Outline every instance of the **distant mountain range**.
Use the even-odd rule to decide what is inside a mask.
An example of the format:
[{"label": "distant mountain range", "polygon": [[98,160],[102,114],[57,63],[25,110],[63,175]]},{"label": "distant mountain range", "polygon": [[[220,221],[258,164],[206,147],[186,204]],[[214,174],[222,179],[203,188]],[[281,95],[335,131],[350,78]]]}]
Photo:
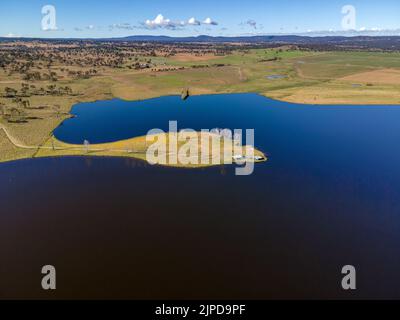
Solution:
[{"label": "distant mountain range", "polygon": [[222,43],[230,42],[253,43],[276,43],[280,42],[285,43],[338,43],[347,42],[384,41],[388,42],[393,41],[400,42],[400,36],[355,36],[351,37],[345,36],[318,36],[314,37],[294,35],[269,35],[226,37],[221,36],[217,37],[202,35],[194,37],[180,37],[158,36],[148,36],[138,35],[136,36],[131,36],[120,38],[112,38],[107,40],[119,41],[152,42],[201,42]]},{"label": "distant mountain range", "polygon": [[130,36],[122,38],[113,38],[108,40],[125,41],[134,41],[138,42],[142,41],[149,42],[206,42],[210,43],[211,42],[215,43],[224,42],[242,42],[246,43],[269,42],[289,42],[298,41],[304,37],[303,41],[310,37],[294,36],[289,35],[287,36],[246,36],[232,37],[216,36],[218,37],[204,35],[188,37],[180,37],[158,36],[148,36],[138,35],[136,36]]},{"label": "distant mountain range", "polygon": [[[400,36],[315,36],[316,37],[293,35],[265,35],[249,36],[227,37],[216,37],[203,35],[194,37],[180,37],[158,36],[136,35],[127,37],[115,38],[91,39],[90,38],[84,39],[71,38],[65,39],[40,39],[44,41],[97,41],[150,42],[177,43],[254,43],[283,44],[305,45],[322,46],[336,46],[368,48],[376,48],[396,50],[400,50]],[[29,38],[0,38],[0,41],[20,40],[24,41],[35,40],[39,39]]]}]

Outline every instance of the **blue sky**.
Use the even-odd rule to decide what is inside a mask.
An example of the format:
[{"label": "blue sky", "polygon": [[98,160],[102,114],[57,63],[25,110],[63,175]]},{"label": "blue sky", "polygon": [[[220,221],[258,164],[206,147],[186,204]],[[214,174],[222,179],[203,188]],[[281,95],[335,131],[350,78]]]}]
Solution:
[{"label": "blue sky", "polygon": [[[273,34],[280,33],[289,34],[322,31],[342,31],[342,6],[351,4],[357,9],[357,30],[394,30],[398,33],[400,29],[400,0],[351,0],[347,1],[337,0],[273,0],[213,0],[192,1],[170,0],[114,0],[110,1],[92,0],[51,0],[47,1],[33,0],[0,0],[0,36],[12,35],[17,36],[48,37],[115,37],[131,35],[159,35],[182,36],[205,34],[216,36],[221,35],[231,36],[257,34]],[[41,22],[43,17],[41,10],[44,5],[53,5],[56,9],[57,31],[42,31]]]}]

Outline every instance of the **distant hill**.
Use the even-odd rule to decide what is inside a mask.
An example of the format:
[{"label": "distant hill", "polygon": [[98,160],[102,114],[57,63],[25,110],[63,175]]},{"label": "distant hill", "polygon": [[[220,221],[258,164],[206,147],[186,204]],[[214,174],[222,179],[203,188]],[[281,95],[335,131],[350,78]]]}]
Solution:
[{"label": "distant hill", "polygon": [[158,42],[210,42],[214,43],[225,42],[240,42],[249,43],[272,42],[302,42],[306,41],[307,42],[312,41],[312,38],[308,37],[298,36],[292,35],[284,36],[251,36],[229,37],[221,37],[223,36],[216,37],[204,35],[193,37],[179,37],[157,36],[130,36],[122,38],[114,38],[109,40],[124,41],[135,41]]},{"label": "distant hill", "polygon": [[115,38],[91,39],[70,38],[48,39],[20,38],[0,38],[0,41],[8,41],[12,40],[27,41],[37,40],[46,41],[101,41],[144,42],[175,43],[230,43],[271,44],[288,44],[310,46],[316,48],[357,49],[365,49],[372,48],[388,50],[400,50],[400,36],[355,36],[351,37],[341,36],[316,36],[316,37],[292,35],[266,35],[250,36],[228,37],[215,37],[204,35],[193,37],[180,37],[158,36],[136,35],[127,37]]},{"label": "distant hill", "polygon": [[251,44],[284,45],[296,45],[315,49],[328,50],[359,50],[372,49],[396,51],[400,49],[400,36],[355,36],[351,37],[341,36],[320,36],[316,37],[292,35],[276,35],[254,36],[228,37],[215,37],[203,35],[195,37],[179,37],[157,36],[131,36],[122,38],[106,39],[110,41],[154,42],[167,43],[245,43]]},{"label": "distant hill", "polygon": [[122,41],[133,41],[140,42],[138,41],[155,42],[210,42],[214,43],[223,42],[263,43],[302,43],[308,44],[313,43],[333,43],[366,42],[393,42],[397,43],[400,42],[400,36],[356,36],[352,37],[340,36],[322,36],[316,37],[292,35],[274,35],[252,36],[228,37],[215,37],[203,35],[193,37],[179,37],[157,36],[130,36],[122,38],[117,38],[109,39],[107,40]]},{"label": "distant hill", "polygon": [[355,36],[351,37],[341,36],[320,36],[316,37],[292,35],[269,35],[249,36],[227,37],[219,36],[216,37],[204,35],[189,37],[152,36],[150,35],[136,35],[117,38],[20,38],[0,37],[1,41],[20,40],[24,41],[41,40],[49,41],[53,40],[60,41],[64,40],[69,41],[73,40],[92,41],[122,41],[145,42],[227,42],[235,42],[254,43],[265,42],[272,43],[276,42],[293,43],[323,43],[372,41],[391,41],[400,42],[400,36]]}]

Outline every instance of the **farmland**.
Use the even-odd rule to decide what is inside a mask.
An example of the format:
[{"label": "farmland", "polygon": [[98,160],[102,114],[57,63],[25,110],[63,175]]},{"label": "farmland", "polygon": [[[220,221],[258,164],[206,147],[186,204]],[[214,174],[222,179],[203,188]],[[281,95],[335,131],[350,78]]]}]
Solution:
[{"label": "farmland", "polygon": [[[282,46],[274,48],[255,48],[238,45],[152,44],[131,45],[127,44],[80,43],[56,44],[36,42],[6,43],[0,45],[0,124],[16,139],[27,146],[38,147],[48,143],[54,129],[70,116],[71,107],[76,103],[117,98],[128,100],[140,100],[169,95],[180,95],[184,89],[188,89],[191,95],[252,92],[283,101],[316,105],[337,104],[371,105],[378,104],[400,104],[400,54],[396,52],[336,51],[314,51],[291,46]],[[36,156],[38,150],[18,148],[0,130],[0,162]]]}]

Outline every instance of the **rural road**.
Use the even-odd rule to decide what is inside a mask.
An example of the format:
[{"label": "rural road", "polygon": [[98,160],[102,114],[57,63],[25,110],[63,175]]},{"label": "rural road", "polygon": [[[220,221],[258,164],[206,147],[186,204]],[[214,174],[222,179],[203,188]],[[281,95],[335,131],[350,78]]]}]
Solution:
[{"label": "rural road", "polygon": [[39,147],[29,146],[25,145],[20,142],[14,137],[10,134],[4,125],[0,124],[0,129],[2,129],[5,133],[7,137],[13,145],[19,148],[28,149],[36,149]]},{"label": "rural road", "polygon": [[[53,148],[54,147],[34,146],[28,146],[22,143],[17,139],[10,134],[6,127],[2,124],[0,124],[0,130],[3,130],[5,133],[10,142],[16,147],[24,149],[43,149],[52,150]],[[126,150],[108,149],[96,149],[90,148],[90,151],[99,152],[109,151],[116,152],[126,152]],[[71,150],[81,149],[84,147],[82,146],[75,146],[77,147],[63,148],[58,148],[56,147],[53,149],[58,150],[68,149]],[[137,152],[140,153],[142,152]]]},{"label": "rural road", "polygon": [[[53,147],[33,146],[28,146],[20,142],[8,132],[7,128],[4,125],[0,124],[0,130],[4,131],[7,137],[14,146],[19,148],[26,149],[37,150],[44,149],[51,150],[62,150],[64,149],[75,150],[79,149],[80,151],[83,147],[84,146],[65,148],[58,148],[56,147],[53,149]],[[90,148],[91,153],[92,152],[116,152],[120,153],[127,152],[126,150],[116,149],[102,149]],[[145,150],[140,152],[133,152],[131,153],[140,154],[146,154]],[[207,159],[213,161],[215,157],[216,158],[219,159],[220,155],[215,156],[210,159]],[[167,155],[171,156],[176,154],[172,153],[167,153]]]}]

